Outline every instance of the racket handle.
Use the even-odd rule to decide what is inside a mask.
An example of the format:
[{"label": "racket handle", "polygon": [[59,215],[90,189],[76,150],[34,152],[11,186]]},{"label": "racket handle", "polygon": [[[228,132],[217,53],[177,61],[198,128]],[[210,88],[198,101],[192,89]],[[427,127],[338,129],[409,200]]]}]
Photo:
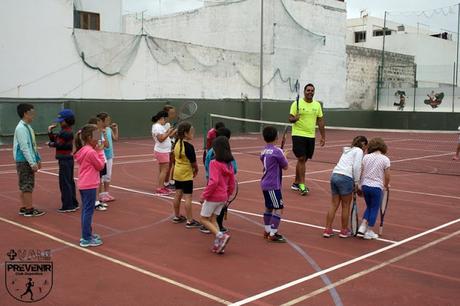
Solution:
[{"label": "racket handle", "polygon": [[379,229],[379,235],[382,235],[383,231],[383,226],[380,226]]},{"label": "racket handle", "polygon": [[225,211],[224,216],[224,220],[227,220],[227,211]]}]

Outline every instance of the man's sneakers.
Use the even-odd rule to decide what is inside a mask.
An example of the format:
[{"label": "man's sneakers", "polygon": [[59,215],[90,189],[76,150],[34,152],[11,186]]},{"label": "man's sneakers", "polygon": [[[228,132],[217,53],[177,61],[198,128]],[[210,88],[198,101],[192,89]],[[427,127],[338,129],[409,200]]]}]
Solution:
[{"label": "man's sneakers", "polygon": [[301,195],[304,196],[308,194],[309,192],[309,191],[308,187],[304,184],[299,184],[299,190]]},{"label": "man's sneakers", "polygon": [[89,247],[93,247],[98,246],[103,244],[102,240],[98,236],[94,235],[90,238],[92,239],[85,240],[87,239],[80,239],[80,246],[85,248]]},{"label": "man's sneakers", "polygon": [[73,208],[68,209],[60,208],[58,209],[57,212],[62,213],[67,213],[74,212],[78,209],[75,207]]},{"label": "man's sneakers", "polygon": [[172,218],[172,222],[176,224],[185,222],[187,220],[185,216],[179,215],[181,216],[175,216]]},{"label": "man's sneakers", "polygon": [[309,191],[308,187],[303,184],[294,183],[291,185],[291,189],[296,191],[300,191],[300,194],[303,196],[308,194],[309,192]]},{"label": "man's sneakers", "polygon": [[185,227],[188,229],[196,228],[201,227],[201,223],[197,222],[199,221],[193,220],[191,221],[187,221]]}]

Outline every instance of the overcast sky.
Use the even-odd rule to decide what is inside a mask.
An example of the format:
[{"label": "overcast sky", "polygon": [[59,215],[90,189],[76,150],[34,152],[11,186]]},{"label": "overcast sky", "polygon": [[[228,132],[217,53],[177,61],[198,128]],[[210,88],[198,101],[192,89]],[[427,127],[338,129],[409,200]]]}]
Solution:
[{"label": "overcast sky", "polygon": [[[402,19],[394,21],[402,22],[426,24],[437,24],[438,28],[447,28],[450,30],[456,30],[457,20],[457,15],[455,11],[448,15],[445,15],[440,11],[433,13],[433,9],[436,9],[456,5],[460,0],[366,0],[347,0],[347,18],[360,17],[360,11],[366,9],[370,16],[383,17],[385,11],[404,12],[410,11],[419,12],[423,10],[427,11],[426,15],[430,15],[429,20],[425,15],[415,18],[408,16],[404,13],[404,18],[395,14],[391,15],[392,19]],[[147,9],[146,15],[156,15],[167,14],[201,7],[203,4],[203,0],[123,0],[124,6],[123,5],[124,13],[140,12]]]}]

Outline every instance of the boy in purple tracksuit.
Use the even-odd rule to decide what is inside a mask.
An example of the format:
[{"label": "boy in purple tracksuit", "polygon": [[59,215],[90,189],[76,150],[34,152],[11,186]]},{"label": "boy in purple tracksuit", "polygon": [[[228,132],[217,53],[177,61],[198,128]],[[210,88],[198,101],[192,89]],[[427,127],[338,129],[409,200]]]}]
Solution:
[{"label": "boy in purple tracksuit", "polygon": [[278,233],[278,229],[281,219],[282,209],[284,209],[281,191],[282,181],[282,170],[288,170],[288,162],[284,153],[281,149],[275,146],[278,139],[278,131],[273,126],[266,126],[263,131],[263,135],[264,139],[267,144],[261,154],[260,158],[264,166],[262,179],[261,180],[261,186],[265,200],[265,205],[266,209],[263,217],[265,229],[264,234],[264,238],[272,242],[278,242],[282,243],[286,242],[283,236]]}]

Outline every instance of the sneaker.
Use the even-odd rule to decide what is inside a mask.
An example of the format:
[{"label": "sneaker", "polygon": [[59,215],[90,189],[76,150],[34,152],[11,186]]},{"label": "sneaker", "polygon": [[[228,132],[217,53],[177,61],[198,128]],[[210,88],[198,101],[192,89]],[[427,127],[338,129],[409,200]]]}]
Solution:
[{"label": "sneaker", "polygon": [[107,193],[106,197],[108,198],[108,201],[105,202],[115,201],[115,197],[114,197],[111,195]]},{"label": "sneaker", "polygon": [[210,234],[212,232],[208,229],[203,225],[202,224],[199,230],[201,230],[199,231],[206,234]]},{"label": "sneaker", "polygon": [[201,227],[201,225],[198,221],[194,220],[191,221],[186,223],[185,227],[188,229],[194,228]]},{"label": "sneaker", "polygon": [[26,213],[27,209],[26,207],[21,207],[18,212],[19,215],[24,215]]},{"label": "sneaker", "polygon": [[78,209],[74,208],[67,209],[60,208],[56,211],[60,213],[65,213],[74,212]]},{"label": "sneaker", "polygon": [[80,242],[80,246],[83,247],[91,247],[98,246],[103,244],[102,240],[99,238],[92,237],[90,240],[81,239]]},{"label": "sneaker", "polygon": [[162,188],[157,188],[156,190],[156,194],[159,195],[170,195],[171,193],[172,192],[168,189],[164,187]]},{"label": "sneaker", "polygon": [[176,188],[175,189],[175,184],[172,184],[170,183],[166,186],[164,187],[168,189],[171,191],[175,190]]},{"label": "sneaker", "polygon": [[228,231],[228,229],[224,227],[222,227],[218,230],[223,233],[229,232]]},{"label": "sneaker", "polygon": [[74,210],[79,210],[80,208],[80,206],[78,205],[74,207],[76,209]]},{"label": "sneaker", "polygon": [[30,208],[32,209],[26,209],[25,213],[24,214],[25,217],[36,217],[44,215],[46,213],[43,211],[41,211],[35,208]]},{"label": "sneaker", "polygon": [[352,236],[352,234],[350,230],[348,229],[341,229],[340,234],[339,232],[339,237],[342,238],[348,238]]},{"label": "sneaker", "polygon": [[455,160],[459,160],[460,158],[459,156],[455,156],[451,159]]},{"label": "sneaker", "polygon": [[264,232],[264,237],[263,235],[264,239],[268,240],[269,238],[270,233],[265,231]]},{"label": "sneaker", "polygon": [[367,230],[363,237],[363,238],[367,240],[376,239],[378,238],[378,235],[371,230]]},{"label": "sneaker", "polygon": [[186,221],[186,217],[185,217],[181,215],[179,216],[175,216],[172,218],[172,222],[178,224],[178,223],[182,223]]},{"label": "sneaker", "polygon": [[224,250],[230,239],[231,238],[230,235],[225,233],[219,240],[218,248],[217,249],[217,253],[219,254],[223,254],[224,252]]},{"label": "sneaker", "polygon": [[106,203],[99,200],[96,200],[95,204],[95,208],[96,207],[100,205],[104,207],[108,207],[109,205]]},{"label": "sneaker", "polygon": [[323,237],[328,238],[332,237],[333,235],[334,237],[334,233],[332,229],[333,228],[325,228],[324,232],[323,233]]},{"label": "sneaker", "polygon": [[358,237],[363,237],[365,234],[367,230],[367,224],[364,222],[362,222],[358,229],[358,231],[356,235]]},{"label": "sneaker", "polygon": [[[92,239],[99,239],[100,240],[101,239],[100,235],[94,233],[91,235]],[[80,238],[80,242],[81,242],[85,239],[82,238]]]},{"label": "sneaker", "polygon": [[277,233],[273,234],[275,235],[271,235],[268,237],[268,241],[272,242],[281,243],[286,243],[286,241],[284,237],[281,234]]},{"label": "sneaker", "polygon": [[300,190],[299,185],[300,184],[294,183],[291,185],[291,189],[296,191]]},{"label": "sneaker", "polygon": [[304,196],[308,194],[309,192],[309,190],[307,186],[304,185],[306,184],[299,184],[299,190],[301,195]]},{"label": "sneaker", "polygon": [[99,201],[102,202],[107,202],[111,201],[108,195],[107,194],[103,194],[99,196]]},{"label": "sneaker", "polygon": [[102,203],[95,206],[95,208],[96,210],[101,211],[105,211],[107,210],[107,206],[106,208]]}]

